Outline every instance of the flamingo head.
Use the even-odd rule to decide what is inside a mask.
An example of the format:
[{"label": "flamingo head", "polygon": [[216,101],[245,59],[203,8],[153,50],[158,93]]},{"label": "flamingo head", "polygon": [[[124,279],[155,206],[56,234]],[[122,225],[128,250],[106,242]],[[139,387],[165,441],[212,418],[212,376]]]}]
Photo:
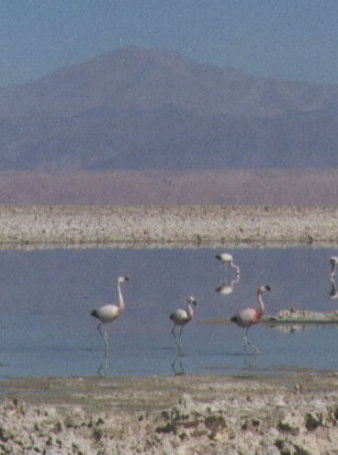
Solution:
[{"label": "flamingo head", "polygon": [[271,289],[270,285],[262,285],[258,290],[259,293],[262,293],[266,291],[271,291]]},{"label": "flamingo head", "polygon": [[127,276],[119,276],[117,281],[119,282],[117,283],[122,283],[126,281],[129,281],[129,277]]},{"label": "flamingo head", "polygon": [[197,302],[196,300],[193,296],[189,296],[187,299],[187,303],[189,304],[193,304],[195,307]]}]

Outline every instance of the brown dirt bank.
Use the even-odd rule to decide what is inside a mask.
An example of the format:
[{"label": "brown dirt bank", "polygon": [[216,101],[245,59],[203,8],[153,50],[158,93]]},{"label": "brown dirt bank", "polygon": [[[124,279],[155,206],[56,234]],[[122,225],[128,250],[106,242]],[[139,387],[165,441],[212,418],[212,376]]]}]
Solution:
[{"label": "brown dirt bank", "polygon": [[288,454],[309,455],[332,455],[337,453],[338,441],[338,374],[334,372],[311,373],[303,372],[288,375],[256,376],[244,371],[242,375],[232,376],[219,375],[133,378],[29,378],[1,381],[0,447],[1,453],[28,454],[33,453],[56,454],[209,454],[242,455],[284,455]]},{"label": "brown dirt bank", "polygon": [[161,247],[176,246],[253,246],[257,245],[274,246],[305,245],[324,246],[338,246],[338,206],[192,206],[15,206],[0,206],[0,246],[5,247],[11,246],[21,247],[90,246],[96,245],[111,246]]}]

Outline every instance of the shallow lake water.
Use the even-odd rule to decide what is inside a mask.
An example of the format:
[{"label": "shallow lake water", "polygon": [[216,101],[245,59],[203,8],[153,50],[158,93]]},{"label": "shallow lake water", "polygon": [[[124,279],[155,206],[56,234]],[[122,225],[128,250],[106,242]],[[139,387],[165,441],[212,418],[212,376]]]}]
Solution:
[{"label": "shallow lake water", "polygon": [[[319,325],[314,328],[304,327],[296,331],[287,332],[260,324],[249,329],[249,338],[260,351],[259,355],[245,355],[241,338],[242,328],[222,322],[246,306],[256,306],[256,289],[263,284],[270,284],[272,291],[264,294],[267,314],[275,314],[283,309],[296,308],[326,312],[338,311],[338,299],[332,298],[334,283],[330,282],[329,256],[338,254],[335,250],[322,248],[202,249],[64,249],[40,251],[0,251],[1,312],[0,325],[0,373],[2,377],[51,375],[56,376],[96,375],[104,359],[104,344],[97,330],[98,321],[89,315],[91,310],[104,304],[117,302],[116,280],[118,275],[128,275],[131,280],[123,285],[126,308],[120,318],[106,325],[110,344],[107,368],[99,371],[107,375],[163,375],[179,373],[240,373],[249,371],[269,374],[305,369],[338,369],[338,327],[334,325]],[[197,301],[194,319],[184,328],[183,343],[184,356],[176,358],[176,344],[171,332],[170,313],[178,307],[184,307],[187,295],[193,295]],[[214,256],[223,251],[230,252],[241,269],[240,278],[237,282],[235,270],[225,268]],[[234,279],[232,290],[227,294],[227,288]]]}]

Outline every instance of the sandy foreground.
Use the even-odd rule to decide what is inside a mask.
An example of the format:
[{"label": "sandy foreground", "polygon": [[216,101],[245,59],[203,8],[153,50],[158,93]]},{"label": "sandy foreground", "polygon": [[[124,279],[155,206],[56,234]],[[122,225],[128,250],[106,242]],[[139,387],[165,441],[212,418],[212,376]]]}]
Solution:
[{"label": "sandy foreground", "polygon": [[[1,394],[0,411],[0,454],[44,454],[48,455],[89,454],[141,454],[304,455],[338,455],[338,372],[332,371],[319,372],[303,371],[269,375],[259,375],[244,370],[241,375],[185,375],[161,377],[138,377],[14,378],[0,380]],[[10,207],[0,207],[0,248],[43,248],[103,246],[120,247],[193,247],[210,246],[219,247],[286,246],[297,245],[338,247],[338,207],[275,207],[271,206],[229,207],[186,206],[168,207],[80,207],[63,206]]]}]

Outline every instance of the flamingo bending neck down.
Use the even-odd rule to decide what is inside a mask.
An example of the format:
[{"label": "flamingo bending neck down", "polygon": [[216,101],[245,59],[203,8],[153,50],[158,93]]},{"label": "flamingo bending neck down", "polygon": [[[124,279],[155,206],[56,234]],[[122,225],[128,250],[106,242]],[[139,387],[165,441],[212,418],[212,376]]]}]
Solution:
[{"label": "flamingo bending neck down", "polygon": [[[176,338],[177,342],[178,351],[178,355],[181,355],[182,339],[183,330],[185,326],[188,322],[192,320],[194,313],[193,306],[197,305],[196,304],[196,300],[193,296],[189,296],[186,303],[187,307],[186,309],[178,309],[171,313],[170,318],[174,323],[172,330],[172,335]],[[177,335],[175,329],[180,325],[180,330],[178,336]]]},{"label": "flamingo bending neck down", "polygon": [[248,308],[244,309],[230,319],[231,321],[236,323],[240,327],[244,328],[243,338],[245,346],[251,345],[256,352],[257,350],[248,342],[247,335],[248,331],[251,326],[259,323],[265,311],[265,305],[262,296],[265,291],[270,291],[271,287],[268,285],[262,285],[257,291],[258,309],[252,308]]},{"label": "flamingo bending neck down", "polygon": [[335,276],[336,269],[338,262],[338,257],[334,256],[332,256],[332,258],[331,256],[329,260],[331,267],[331,278]]},{"label": "flamingo bending neck down", "polygon": [[105,359],[107,363],[108,351],[108,339],[106,331],[102,331],[102,325],[111,322],[117,318],[124,312],[125,306],[123,295],[121,289],[121,283],[125,282],[130,280],[127,276],[119,276],[117,280],[118,301],[118,305],[110,304],[104,305],[98,308],[91,311],[90,315],[100,320],[100,322],[97,329],[104,341],[105,347]]},{"label": "flamingo bending neck down", "polygon": [[240,268],[238,265],[234,264],[234,262],[232,254],[224,252],[216,255],[215,258],[219,260],[223,263],[229,266],[229,265],[236,270],[237,275],[241,274],[240,273]]}]

